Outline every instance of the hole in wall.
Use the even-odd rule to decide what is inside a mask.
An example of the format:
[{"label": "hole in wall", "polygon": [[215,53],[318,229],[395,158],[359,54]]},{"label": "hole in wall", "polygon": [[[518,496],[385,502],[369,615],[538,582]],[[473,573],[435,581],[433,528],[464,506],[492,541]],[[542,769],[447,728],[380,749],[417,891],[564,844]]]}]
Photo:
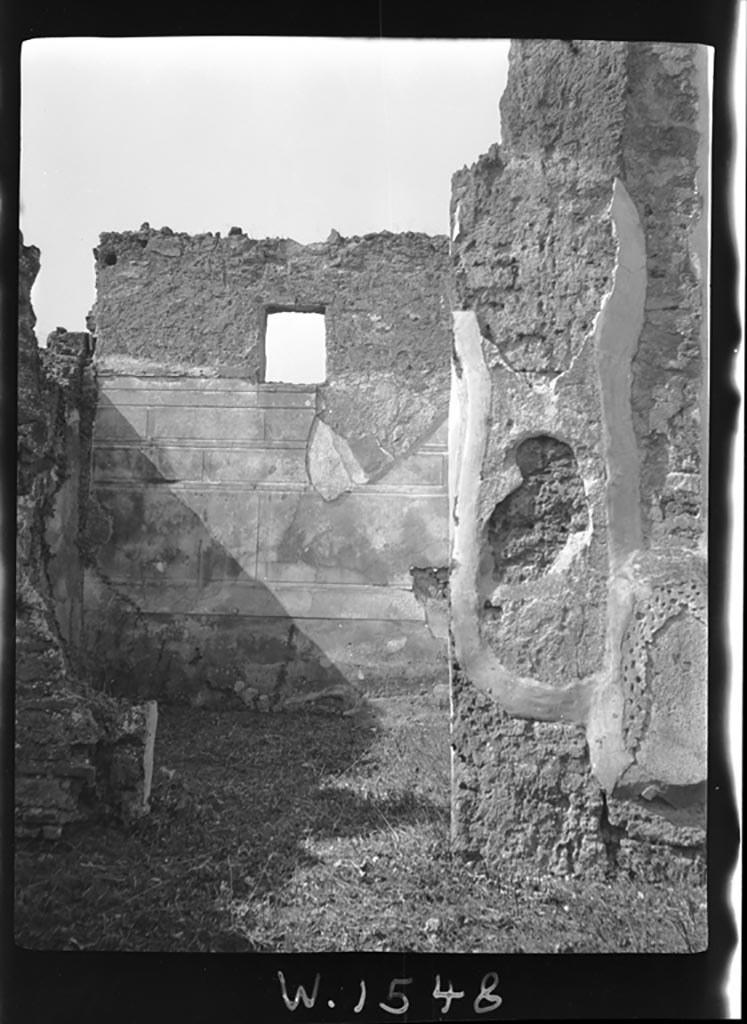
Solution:
[{"label": "hole in wall", "polygon": [[427,599],[446,599],[448,595],[449,571],[448,567],[440,567],[436,568],[430,567],[423,568],[415,567],[410,567],[409,571],[413,581],[412,589],[417,599],[423,601]]},{"label": "hole in wall", "polygon": [[543,435],[526,439],[517,446],[515,458],[523,479],[519,487],[496,506],[487,524],[487,538],[494,564],[493,577],[500,582],[515,583],[538,577],[548,569],[564,546],[571,533],[584,530],[588,524],[588,509],[583,485],[572,450],[568,445],[550,436]]},{"label": "hole in wall", "polygon": [[267,316],[264,345],[265,361],[264,382],[269,383],[285,383],[314,384],[323,383],[326,378],[326,341],[325,318],[323,310],[272,310],[267,310]]}]

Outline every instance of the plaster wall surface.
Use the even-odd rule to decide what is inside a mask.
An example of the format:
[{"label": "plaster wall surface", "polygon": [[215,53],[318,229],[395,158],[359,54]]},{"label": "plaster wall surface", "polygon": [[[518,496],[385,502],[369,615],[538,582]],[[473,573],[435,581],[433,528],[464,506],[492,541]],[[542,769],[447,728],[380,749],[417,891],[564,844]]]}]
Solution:
[{"label": "plaster wall surface", "polygon": [[120,693],[170,696],[200,704],[243,704],[274,708],[304,701],[348,709],[363,693],[430,684],[447,677],[445,601],[429,597],[414,585],[412,570],[446,566],[448,559],[445,422],[435,426],[417,449],[374,482],[357,485],[331,500],[318,492],[309,477],[310,436],[317,427],[318,389],[309,386],[262,384],[226,377],[117,375],[100,371],[93,472],[94,496],[110,522],[110,535],[85,575],[86,647],[98,682]]},{"label": "plaster wall surface", "polygon": [[538,868],[583,873],[622,870],[645,878],[703,872],[706,760],[706,616],[704,416],[706,385],[708,92],[703,48],[673,44],[530,40],[512,43],[508,84],[501,102],[503,143],[454,176],[452,207],[455,348],[450,419],[451,597],[455,847],[495,862],[518,856]]}]

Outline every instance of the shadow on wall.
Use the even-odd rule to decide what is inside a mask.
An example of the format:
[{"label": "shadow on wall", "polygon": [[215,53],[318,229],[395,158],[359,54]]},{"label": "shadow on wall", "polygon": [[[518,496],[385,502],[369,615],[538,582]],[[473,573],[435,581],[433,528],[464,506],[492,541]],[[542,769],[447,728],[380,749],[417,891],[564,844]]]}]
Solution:
[{"label": "shadow on wall", "polygon": [[[305,634],[269,588],[245,571],[240,560],[244,551],[249,562],[256,556],[256,529],[243,520],[241,501],[249,491],[211,491],[210,487],[180,483],[200,475],[172,460],[202,458],[201,449],[163,449],[146,441],[103,394],[99,405],[116,434],[120,448],[97,451],[96,499],[110,522],[110,537],[99,547],[86,572],[84,626],[89,675],[100,687],[120,696],[185,699],[199,706],[245,706],[265,709],[313,704],[346,710],[359,703],[358,691]],[[218,526],[230,539],[234,555],[218,537]]]}]

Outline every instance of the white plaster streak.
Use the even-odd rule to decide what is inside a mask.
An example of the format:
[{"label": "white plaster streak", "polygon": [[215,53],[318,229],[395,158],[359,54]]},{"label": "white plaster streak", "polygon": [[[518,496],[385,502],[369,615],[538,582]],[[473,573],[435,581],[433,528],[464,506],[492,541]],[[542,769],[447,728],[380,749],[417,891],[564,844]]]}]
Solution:
[{"label": "white plaster streak", "polygon": [[593,532],[591,516],[589,514],[589,523],[587,529],[583,531],[577,531],[570,534],[563,548],[558,554],[548,570],[549,574],[557,574],[565,572],[569,569],[573,561],[584,549],[588,548],[591,542]]},{"label": "white plaster streak", "polygon": [[[476,316],[473,311],[454,311],[453,315],[455,348],[462,376],[455,375],[450,414],[450,490],[453,496],[452,559],[450,582],[452,629],[456,659],[473,684],[491,694],[510,715],[542,720],[584,720],[586,707],[582,695],[582,685],[576,682],[565,687],[554,687],[531,678],[517,676],[507,670],[481,638],[479,632],[480,605],[478,593],[481,525],[479,515],[482,465],[487,445],[490,426],[491,378],[483,356],[482,341]],[[452,438],[460,443],[451,448]]]},{"label": "white plaster streak", "polygon": [[611,211],[618,247],[612,290],[608,295],[596,325],[596,335],[607,481],[607,496],[611,566],[613,571],[628,555],[642,545],[638,451],[633,425],[630,395],[632,375],[631,362],[636,350],[643,322],[646,287],[645,239],[636,208],[622,183],[615,178]]},{"label": "white plaster streak", "polygon": [[711,108],[713,61],[713,49],[705,47],[698,47],[695,59],[696,80],[698,93],[698,120],[699,140],[696,158],[696,181],[698,193],[702,206],[694,221],[690,236],[690,251],[700,277],[702,301],[701,305],[700,338],[701,354],[703,362],[700,411],[701,433],[701,502],[700,509],[702,528],[701,550],[705,556],[707,550],[708,514],[709,390],[710,278],[709,244],[710,236],[710,165],[712,141],[711,136],[712,127]]},{"label": "white plaster streak", "polygon": [[455,209],[453,217],[451,237],[451,243],[456,242],[460,233],[460,216],[461,202],[458,202]]},{"label": "white plaster streak", "polygon": [[456,354],[461,366],[461,377],[456,377],[456,396],[458,407],[450,409],[450,434],[456,416],[461,424],[456,460],[450,460],[450,487],[454,495],[454,519],[456,527],[463,526],[455,532],[453,553],[454,557],[467,574],[472,569],[472,580],[476,579],[480,548],[477,543],[480,472],[488,437],[491,389],[490,376],[483,358],[481,337],[475,314],[471,311],[454,311],[453,315]]},{"label": "white plaster streak", "polygon": [[627,565],[622,565],[611,579],[608,587],[607,608],[608,623],[606,653],[606,670],[601,673],[594,688],[586,726],[587,740],[592,769],[601,786],[610,794],[623,772],[634,759],[625,746],[622,727],[623,723],[624,701],[620,683],[619,674],[622,640],[632,612],[635,590],[635,582]]},{"label": "white plaster streak", "polygon": [[143,802],[146,809],[149,805],[152,783],[155,745],[158,717],[158,706],[157,701],[146,701],[145,706],[145,734],[143,756]]},{"label": "white plaster streak", "polygon": [[464,421],[462,417],[462,410],[466,405],[466,401],[463,395],[464,386],[457,373],[455,366],[452,362],[448,428],[448,477],[449,515],[449,536],[452,543],[455,520],[458,476],[462,455],[462,448],[464,441]]},{"label": "white plaster streak", "polygon": [[587,725],[587,738],[593,771],[602,786],[610,793],[633,757],[625,748],[622,727],[624,704],[619,675],[621,642],[632,610],[634,581],[630,575],[631,560],[643,544],[640,508],[639,459],[632,418],[631,398],[632,364],[643,323],[646,288],[645,238],[636,208],[621,181],[615,179],[610,213],[618,247],[613,283],[595,323],[595,334],[602,414],[607,499],[610,576],[608,588],[605,666],[594,687]]}]

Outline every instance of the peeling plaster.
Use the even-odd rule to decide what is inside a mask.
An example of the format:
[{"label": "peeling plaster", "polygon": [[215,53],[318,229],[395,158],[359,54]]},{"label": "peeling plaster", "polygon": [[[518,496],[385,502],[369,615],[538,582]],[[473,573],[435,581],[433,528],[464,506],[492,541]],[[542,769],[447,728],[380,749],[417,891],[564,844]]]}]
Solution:
[{"label": "peeling plaster", "polygon": [[629,554],[642,546],[643,539],[640,508],[639,461],[630,400],[632,375],[631,362],[636,350],[643,322],[646,290],[646,257],[644,236],[636,208],[621,181],[615,178],[611,208],[612,221],[618,242],[617,262],[613,275],[613,285],[596,323],[596,348],[602,410],[605,462],[607,470],[607,498],[610,556],[613,570]]},{"label": "peeling plaster", "polygon": [[[457,447],[450,450],[450,505],[452,509],[452,561],[450,581],[454,651],[459,665],[475,685],[497,699],[505,711],[513,716],[546,720],[584,721],[586,698],[585,687],[577,682],[561,687],[553,687],[530,677],[520,676],[507,670],[479,636],[479,595],[481,522],[478,513],[482,461],[485,453],[490,429],[491,379],[483,354],[481,333],[474,311],[454,311],[453,316],[456,353],[462,367],[462,378],[453,377],[454,385],[450,415],[450,442],[457,441]],[[461,430],[457,425],[457,418],[463,422]]]},{"label": "peeling plaster", "polygon": [[633,756],[626,748],[623,735],[623,716],[624,704],[620,676],[620,652],[623,638],[633,610],[635,597],[635,577],[632,559],[630,564],[620,566],[609,582],[607,600],[607,612],[608,618],[605,665],[594,682],[586,727],[587,740],[592,771],[602,787],[609,795],[625,770],[633,762]]},{"label": "peeling plaster", "polygon": [[[708,245],[709,53],[705,47],[581,42],[571,55],[561,42],[512,42],[511,70],[501,112],[512,121],[499,162],[495,149],[454,177],[451,238],[457,294],[450,430],[451,593],[453,754],[452,833],[457,849],[499,863],[520,858],[546,868],[567,844],[569,868],[580,874],[593,867],[655,879],[702,871],[703,801],[707,766],[704,693],[707,654],[705,501],[707,468]],[[490,557],[497,541],[521,559],[509,513],[533,536],[543,532],[546,503],[531,504],[529,491],[492,520],[493,511],[523,482],[515,454],[522,440],[543,435],[563,442],[572,450],[587,501],[589,521],[574,519],[534,579],[495,583]],[[586,735],[565,726],[562,720],[583,724]]]},{"label": "peeling plaster", "polygon": [[[646,759],[647,744],[646,731],[631,749],[626,743],[624,734],[623,641],[634,621],[634,613],[639,609],[649,607],[660,590],[672,590],[671,607],[658,612],[657,629],[671,620],[681,606],[686,607],[688,594],[697,589],[698,600],[705,600],[705,563],[697,553],[681,549],[672,549],[665,551],[635,551],[618,567],[610,579],[608,595],[608,630],[605,666],[597,678],[587,723],[587,736],[593,772],[609,795],[623,778],[628,779],[640,750]],[[682,784],[681,768],[676,765],[656,779],[660,784]],[[691,760],[688,769],[687,782],[699,781]],[[700,778],[706,778],[706,763],[703,755]],[[700,621],[698,614],[689,608],[695,620]],[[652,779],[644,771],[641,778]],[[677,758],[674,746],[671,753]]]},{"label": "peeling plaster", "polygon": [[[492,695],[509,715],[547,720],[568,720],[585,723],[593,773],[609,794],[636,757],[626,747],[623,732],[624,699],[621,678],[621,645],[636,604],[648,591],[640,512],[639,463],[630,403],[631,366],[643,321],[646,286],[645,240],[637,211],[622,182],[615,180],[609,211],[619,249],[610,289],[604,296],[588,342],[572,366],[546,388],[529,387],[510,370],[493,366],[494,384],[485,361],[477,316],[471,311],[454,311],[455,356],[462,374],[453,369],[449,429],[449,482],[452,549],[451,592],[454,653],[460,666],[476,686]],[[601,408],[603,457],[606,478],[604,506],[608,515],[610,568],[604,664],[593,675],[559,688],[508,671],[479,637],[481,532],[489,509],[521,483],[513,454],[522,439],[545,432],[575,447],[573,424],[557,407],[561,386],[586,365],[598,373]],[[484,459],[495,414],[493,387],[500,396],[499,408],[509,410],[511,427],[502,441],[508,463],[490,488],[481,478]],[[591,545],[595,527],[592,514],[597,500],[594,480],[584,474],[584,487],[589,504],[589,522],[585,531],[572,533],[548,572],[556,577],[569,569],[575,559]],[[499,600],[505,588],[498,587],[494,594]]]},{"label": "peeling plaster", "polygon": [[308,441],[306,463],[309,480],[315,489],[325,501],[331,501],[367,482],[367,475],[353,453],[348,442],[317,416],[312,426]]},{"label": "peeling plaster", "polygon": [[417,601],[422,605],[424,612],[424,625],[434,639],[443,640],[448,640],[449,632],[448,591],[448,570],[433,567],[421,568],[413,566],[409,569],[413,580],[413,593]]},{"label": "peeling plaster", "polygon": [[709,248],[710,226],[710,162],[712,135],[710,108],[712,92],[713,60],[713,51],[699,46],[695,56],[695,69],[697,80],[699,140],[696,161],[696,186],[702,207],[691,229],[690,242],[691,256],[698,270],[702,292],[702,313],[700,323],[700,346],[703,363],[700,414],[701,448],[701,519],[702,523],[701,548],[704,556],[707,548],[709,503],[708,497],[710,378],[709,338],[710,328],[710,271]]}]

